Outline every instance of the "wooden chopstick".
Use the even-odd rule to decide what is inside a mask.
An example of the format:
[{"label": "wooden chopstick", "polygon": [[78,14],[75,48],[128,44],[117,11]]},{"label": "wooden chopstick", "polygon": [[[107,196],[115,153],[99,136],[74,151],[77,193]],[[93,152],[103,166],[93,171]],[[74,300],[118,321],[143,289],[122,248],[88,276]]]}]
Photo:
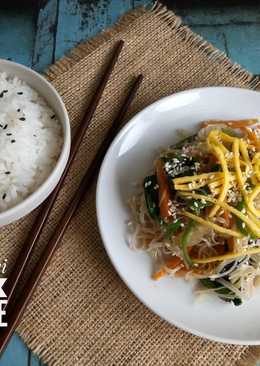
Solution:
[{"label": "wooden chopstick", "polygon": [[12,271],[4,285],[3,288],[9,302],[11,301],[16,291],[17,284],[29,260],[32,251],[40,235],[44,225],[49,215],[64,181],[81,143],[86,131],[88,128],[110,76],[117,61],[124,44],[125,43],[121,40],[116,43],[115,48],[98,85],[94,94],[91,99],[84,116],[74,136],[72,141],[70,154],[68,162],[58,184],[55,189],[42,205],[39,213],[36,218],[30,231],[23,244],[22,249],[17,258]]},{"label": "wooden chopstick", "polygon": [[7,304],[7,319],[6,319],[8,326],[0,332],[0,354],[1,354],[13,333],[19,322],[40,280],[48,265],[74,214],[94,180],[99,169],[107,149],[115,136],[121,125],[124,117],[144,77],[140,74],[135,80],[123,104],[95,157],[86,172],[77,190],[63,214],[52,235],[40,258],[34,267],[31,275],[25,285],[23,290],[9,313]]}]

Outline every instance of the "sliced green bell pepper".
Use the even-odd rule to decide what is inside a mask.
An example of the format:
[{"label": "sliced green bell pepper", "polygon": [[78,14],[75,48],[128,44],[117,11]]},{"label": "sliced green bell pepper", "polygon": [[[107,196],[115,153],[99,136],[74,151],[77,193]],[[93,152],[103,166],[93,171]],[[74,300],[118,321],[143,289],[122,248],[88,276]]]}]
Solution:
[{"label": "sliced green bell pepper", "polygon": [[195,225],[195,223],[194,221],[190,219],[182,235],[180,240],[181,248],[183,252],[183,256],[185,261],[189,268],[193,266],[193,262],[188,252],[188,245],[190,241],[193,229]]}]

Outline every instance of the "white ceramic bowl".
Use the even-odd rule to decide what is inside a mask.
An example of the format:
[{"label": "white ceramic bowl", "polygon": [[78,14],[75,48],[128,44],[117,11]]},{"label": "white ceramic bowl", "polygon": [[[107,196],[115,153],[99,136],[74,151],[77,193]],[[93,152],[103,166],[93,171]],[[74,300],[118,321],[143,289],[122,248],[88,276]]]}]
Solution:
[{"label": "white ceramic bowl", "polygon": [[0,59],[0,72],[5,72],[10,75],[15,75],[28,84],[34,89],[46,100],[48,105],[53,109],[59,120],[62,125],[63,131],[63,146],[58,160],[52,172],[49,176],[35,192],[34,192],[23,201],[15,206],[1,213],[0,214],[0,226],[2,226],[17,220],[29,213],[41,204],[49,195],[53,191],[59,180],[63,172],[69,157],[71,138],[69,118],[64,103],[56,90],[46,79],[39,74],[28,68],[19,64],[5,60]]},{"label": "white ceramic bowl", "polygon": [[260,117],[260,93],[242,89],[217,87],[185,91],[162,99],[148,107],[139,113],[123,128],[115,139],[108,151],[101,168],[98,181],[96,198],[98,222],[103,241],[108,254],[113,264],[121,277],[132,291],[147,307],[170,323],[194,334],[218,341],[240,344],[260,345],[260,329],[258,321],[260,305],[260,291],[256,291],[255,296],[240,306],[236,307],[232,304],[223,302],[211,294],[197,302],[193,291],[192,284],[181,279],[164,278],[159,281],[151,281],[152,264],[148,255],[144,252],[131,250],[128,246],[126,241],[127,225],[130,215],[127,204],[127,200],[136,190],[133,183],[142,182],[144,177],[152,169],[154,159],[162,148],[178,141],[177,129],[186,129],[191,135],[198,127],[198,122],[209,119],[238,119]]}]

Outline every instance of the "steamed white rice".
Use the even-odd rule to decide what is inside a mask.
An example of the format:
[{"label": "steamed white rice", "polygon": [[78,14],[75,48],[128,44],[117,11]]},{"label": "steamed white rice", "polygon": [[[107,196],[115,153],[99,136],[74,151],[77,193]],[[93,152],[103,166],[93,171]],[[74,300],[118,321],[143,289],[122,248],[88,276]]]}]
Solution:
[{"label": "steamed white rice", "polygon": [[56,163],[61,151],[63,140],[61,125],[54,113],[48,106],[42,97],[27,84],[16,77],[9,76],[5,73],[0,73],[0,212],[4,211],[20,202],[37,189],[45,180],[53,169]]}]

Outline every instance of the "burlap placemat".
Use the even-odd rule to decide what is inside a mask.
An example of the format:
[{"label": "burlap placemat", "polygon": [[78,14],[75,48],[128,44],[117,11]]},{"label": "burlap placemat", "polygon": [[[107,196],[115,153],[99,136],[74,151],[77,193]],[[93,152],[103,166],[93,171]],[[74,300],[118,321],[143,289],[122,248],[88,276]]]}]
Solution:
[{"label": "burlap placemat", "polygon": [[[220,366],[237,365],[253,365],[260,353],[259,348],[227,345],[212,342],[191,335],[168,324],[152,313],[135,298],[122,282],[111,265],[103,248],[97,228],[95,208],[95,187],[83,203],[69,228],[28,309],[18,330],[29,346],[49,365],[134,365]],[[105,62],[116,40],[124,39],[126,43],[120,60],[114,72],[87,136],[58,201],[53,214],[34,255],[35,260],[55,225],[57,219],[80,181],[85,169],[93,157],[125,94],[128,83],[134,75],[143,72],[145,79],[128,117],[161,97],[182,90],[197,87],[213,85],[223,85],[253,88],[259,87],[258,81],[238,66],[234,65],[221,53],[181,24],[180,18],[158,5],[153,11],[137,10],[124,17],[118,25],[87,43],[80,45],[71,55],[51,67],[47,75],[63,98],[69,113],[73,127],[78,124],[99,77],[101,67]],[[1,229],[1,239],[0,257],[9,259],[9,271],[35,215],[34,213],[16,223]]]}]

